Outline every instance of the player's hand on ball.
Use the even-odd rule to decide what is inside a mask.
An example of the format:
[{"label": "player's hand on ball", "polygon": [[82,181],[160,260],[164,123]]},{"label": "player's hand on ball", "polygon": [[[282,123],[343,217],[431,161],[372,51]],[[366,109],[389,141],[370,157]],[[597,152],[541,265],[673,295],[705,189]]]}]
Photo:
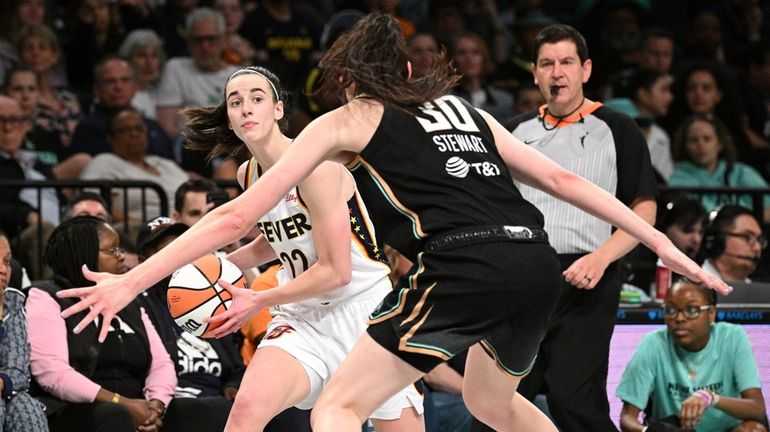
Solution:
[{"label": "player's hand on ball", "polygon": [[80,301],[62,312],[62,317],[66,318],[89,308],[91,309],[75,328],[73,332],[78,333],[93,322],[99,315],[103,317],[99,334],[99,343],[106,339],[109,328],[109,324],[118,312],[133,300],[135,290],[130,287],[129,281],[125,275],[117,275],[108,273],[92,271],[83,265],[83,273],[86,279],[96,282],[95,286],[83,288],[73,288],[57,292],[57,296],[61,298],[79,297]]},{"label": "player's hand on ball", "polygon": [[225,311],[204,319],[204,322],[211,323],[223,323],[209,331],[209,336],[218,338],[237,331],[243,325],[266,305],[261,301],[262,297],[261,293],[248,289],[244,289],[236,287],[224,280],[219,280],[217,283],[232,295],[232,303],[229,308]]}]

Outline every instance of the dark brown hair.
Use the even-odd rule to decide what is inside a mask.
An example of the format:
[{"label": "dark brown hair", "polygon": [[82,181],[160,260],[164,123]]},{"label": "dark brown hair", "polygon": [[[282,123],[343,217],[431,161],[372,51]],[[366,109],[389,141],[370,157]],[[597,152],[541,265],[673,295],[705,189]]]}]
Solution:
[{"label": "dark brown hair", "polygon": [[322,58],[320,64],[323,71],[322,86],[318,92],[329,91],[337,94],[344,104],[345,100],[344,89],[352,83],[356,85],[356,94],[365,95],[386,105],[397,107],[411,111],[425,102],[439,97],[455,86],[459,78],[447,61],[444,53],[425,76],[417,79],[409,79],[407,67],[409,52],[399,24],[392,16],[374,12],[357,21],[350,31],[340,36]]},{"label": "dark brown hair", "polygon": [[[221,103],[214,107],[198,107],[188,108],[182,111],[187,118],[181,133],[186,139],[186,147],[193,150],[208,151],[208,159],[221,155],[226,155],[240,159],[250,157],[248,151],[233,130],[228,127],[229,121],[227,111],[227,95],[225,94]],[[269,70],[258,66],[250,66],[239,69],[228,78],[224,86],[225,92],[230,81],[235,77],[248,74],[254,74],[262,77],[267,80],[272,92],[274,102],[282,101],[284,105],[284,116],[278,123],[280,130],[285,133],[288,128],[286,93],[282,88],[279,78]]]},{"label": "dark brown hair", "polygon": [[690,160],[687,150],[687,138],[691,125],[697,121],[702,121],[712,125],[714,127],[717,139],[722,148],[720,152],[719,157],[729,163],[733,163],[737,157],[735,145],[729,130],[722,121],[712,114],[693,114],[685,119],[681,124],[677,130],[674,139],[672,151],[675,160]]}]

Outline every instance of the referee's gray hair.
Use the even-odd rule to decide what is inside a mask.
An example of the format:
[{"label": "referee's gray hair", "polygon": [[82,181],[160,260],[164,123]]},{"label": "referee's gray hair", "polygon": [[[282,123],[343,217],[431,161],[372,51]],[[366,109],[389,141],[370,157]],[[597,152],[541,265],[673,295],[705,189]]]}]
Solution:
[{"label": "referee's gray hair", "polygon": [[220,34],[224,35],[226,30],[225,21],[223,16],[220,12],[208,7],[201,7],[193,10],[188,16],[186,20],[186,25],[185,29],[189,37],[193,24],[200,21],[216,20],[218,29]]},{"label": "referee's gray hair", "polygon": [[150,29],[135,29],[128,34],[119,48],[118,53],[123,58],[128,59],[139,49],[147,47],[154,47],[157,49],[161,59],[161,63],[165,60],[166,56],[162,41],[156,32]]}]

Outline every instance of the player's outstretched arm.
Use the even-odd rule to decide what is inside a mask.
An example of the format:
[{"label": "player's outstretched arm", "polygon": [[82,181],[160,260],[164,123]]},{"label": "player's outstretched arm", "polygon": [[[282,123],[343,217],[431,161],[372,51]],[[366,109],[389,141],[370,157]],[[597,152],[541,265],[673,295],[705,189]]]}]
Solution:
[{"label": "player's outstretched arm", "polygon": [[[339,157],[340,152],[358,151],[364,147],[376,128],[376,122],[360,119],[361,110],[357,107],[350,110],[345,106],[316,119],[308,125],[275,165],[270,169],[251,187],[241,195],[207,214],[181,236],[137,267],[122,275],[88,273],[87,277],[97,283],[94,287],[66,289],[57,293],[61,298],[80,297],[81,301],[62,312],[66,317],[90,307],[90,311],[76,328],[81,329],[92,322],[100,314],[105,317],[99,335],[100,342],[106,338],[110,320],[137,295],[176,269],[204,255],[242,238],[259,218],[265,214],[298,183],[312,172],[323,160]],[[355,124],[359,125],[358,129],[352,128]]]},{"label": "player's outstretched arm", "polygon": [[605,220],[636,238],[656,253],[668,267],[696,282],[700,282],[722,294],[728,294],[733,289],[715,276],[710,274],[676,248],[666,236],[655,229],[606,191],[562,167],[539,152],[522,143],[489,115],[481,111],[493,132],[497,148],[515,179],[538,188],[595,216]]}]

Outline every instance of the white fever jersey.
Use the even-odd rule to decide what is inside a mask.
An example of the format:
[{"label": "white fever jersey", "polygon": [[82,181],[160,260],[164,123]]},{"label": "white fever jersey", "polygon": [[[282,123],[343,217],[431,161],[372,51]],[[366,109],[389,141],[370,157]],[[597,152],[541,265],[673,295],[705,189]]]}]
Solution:
[{"label": "white fever jersey", "polygon": [[[325,306],[356,298],[376,294],[372,290],[379,291],[383,297],[391,288],[388,261],[377,240],[373,225],[357,189],[347,203],[350,217],[351,263],[352,272],[351,283],[324,295],[299,302],[303,306]],[[282,263],[283,269],[278,275],[279,284],[283,284],[298,276],[316,262],[318,258],[314,245],[311,217],[298,189],[294,187],[284,199],[256,223]],[[261,173],[261,169],[253,157],[247,164],[244,188],[247,188],[256,181]]]}]

